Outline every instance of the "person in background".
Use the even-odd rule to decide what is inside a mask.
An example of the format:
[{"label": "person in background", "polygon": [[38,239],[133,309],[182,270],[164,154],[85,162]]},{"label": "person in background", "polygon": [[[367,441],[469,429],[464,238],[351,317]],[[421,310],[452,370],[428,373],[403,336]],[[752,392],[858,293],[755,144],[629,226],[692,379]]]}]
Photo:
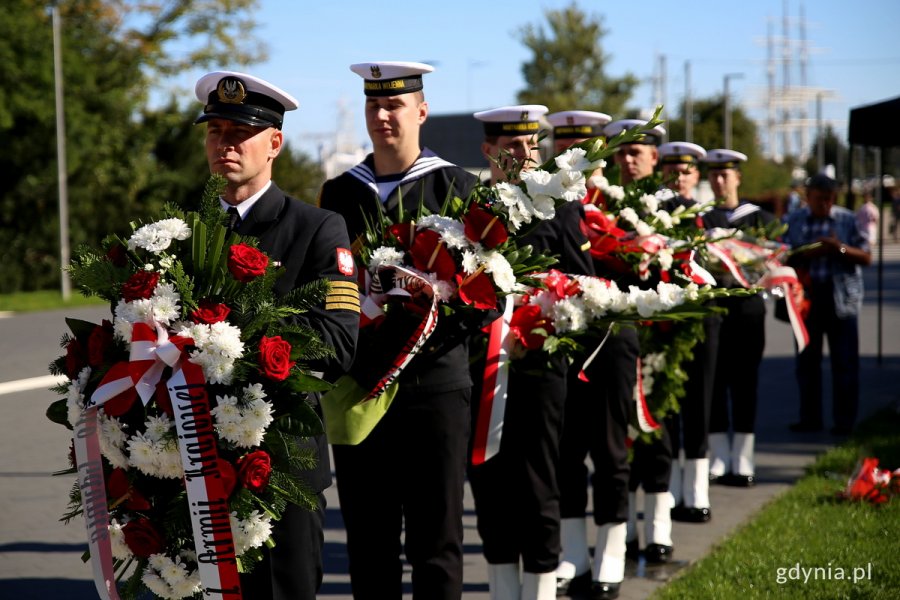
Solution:
[{"label": "person in background", "polygon": [[[765,346],[765,303],[761,295],[726,297],[717,301],[717,305],[726,309],[720,328],[709,430],[709,444],[711,453],[709,477],[717,483],[746,487],[755,484],[754,449],[759,370]],[[718,228],[742,230],[752,232],[775,220],[774,216],[755,205],[740,199],[739,190],[742,178],[740,166],[748,158],[742,153],[728,149],[709,150],[705,159],[708,179],[719,203],[702,217],[706,229]],[[717,275],[718,284],[722,287],[742,287],[732,276]],[[733,429],[733,438],[729,442],[729,429]]]},{"label": "person in background", "polygon": [[[672,459],[672,443],[666,427],[661,429],[661,437],[651,442],[636,441],[634,445],[629,486],[629,503],[626,539],[628,557],[637,558],[639,545],[637,527],[636,489],[642,486],[644,493],[644,522],[645,544],[643,555],[648,563],[669,562],[673,552],[671,510],[674,506],[669,489]],[[656,126],[635,142],[621,145],[613,157],[620,170],[620,182],[623,186],[652,176],[659,159],[658,147],[666,133],[662,126]],[[609,138],[619,134],[623,130],[646,125],[647,121],[636,119],[625,119],[612,122],[605,126],[604,133]]]},{"label": "person in background", "polygon": [[810,340],[805,349],[797,355],[796,372],[800,396],[799,421],[790,425],[791,430],[797,432],[815,432],[823,429],[822,370],[823,340],[827,336],[831,362],[833,435],[846,435],[852,430],[857,416],[859,393],[859,344],[858,317],[863,301],[863,284],[862,267],[871,263],[870,243],[859,229],[854,214],[848,209],[835,205],[838,183],[826,174],[817,174],[809,179],[806,185],[807,206],[786,217],[788,228],[783,240],[791,247],[800,250],[791,256],[789,264],[798,270],[810,308],[805,321]]},{"label": "person in background", "polygon": [[871,247],[878,244],[879,211],[873,200],[873,196],[871,192],[865,192],[863,198],[863,202],[856,212],[857,225],[861,233],[865,235]]},{"label": "person in background", "polygon": [[[564,359],[537,351],[516,360],[510,366],[502,439],[498,453],[484,463],[470,466],[469,478],[475,502],[477,525],[488,566],[490,597],[494,600],[553,600],[556,596],[555,570],[558,564],[560,548],[560,512],[557,473],[566,384],[567,364]],[[538,135],[547,108],[540,105],[518,105],[477,112],[473,116],[482,123],[485,135],[480,149],[491,168],[491,186],[517,178],[519,173],[533,169],[539,164]],[[518,246],[530,245],[538,252],[557,255],[559,263],[553,267],[565,273],[586,273],[591,266],[584,246],[588,239],[579,227],[582,213],[577,202],[560,207],[553,219],[541,222],[528,234],[516,240]],[[477,360],[473,366],[477,390],[483,378],[483,364]]]},{"label": "person in background", "polygon": [[[673,496],[672,518],[677,521],[701,523],[711,519],[711,509],[708,490],[709,478],[708,435],[721,316],[714,314],[703,319],[704,335],[692,349],[694,358],[684,366],[688,377],[685,387],[685,394],[680,402],[681,410],[665,419],[672,441],[674,454],[669,489]],[[659,147],[661,169],[665,184],[677,194],[671,203],[673,208],[679,206],[690,207],[696,204],[695,195],[700,179],[700,162],[706,158],[706,150],[697,144],[677,141],[663,144]]]},{"label": "person in background", "polygon": [[[463,494],[470,419],[469,328],[454,315],[441,319],[422,351],[416,355],[398,377],[399,389],[390,407],[368,436],[357,445],[332,444],[339,498],[346,531],[352,593],[356,600],[398,600],[403,596],[401,547],[411,567],[414,600],[459,600],[462,593],[463,561]],[[386,214],[399,223],[398,213],[417,214],[420,205],[437,214],[448,195],[466,198],[476,182],[475,177],[420,146],[420,129],[430,111],[424,96],[422,75],[434,71],[430,65],[412,62],[386,61],[353,64],[350,69],[364,80],[365,121],[374,149],[359,165],[324,183],[319,195],[319,205],[344,215],[355,250],[369,223]],[[367,376],[383,357],[359,353],[349,372]],[[400,545],[405,525],[405,546]]]},{"label": "person in background", "polygon": [[[285,112],[298,108],[297,100],[281,89],[252,75],[230,71],[218,71],[201,76],[195,87],[196,98],[205,105],[203,113],[194,123],[206,123],[205,149],[210,171],[227,179],[220,201],[224,211],[230,212],[229,226],[240,234],[259,238],[259,247],[286,269],[275,285],[275,292],[284,295],[301,286],[323,278],[331,281],[331,288],[322,306],[313,307],[295,319],[319,332],[324,342],[335,349],[335,357],[317,365],[332,382],[350,366],[355,351],[360,311],[354,266],[339,260],[344,252],[349,256],[349,242],[343,217],[288,196],[272,181],[272,167],[285,142],[281,129]],[[289,503],[281,520],[273,523],[274,548],[262,547],[264,558],[249,574],[240,575],[243,598],[250,600],[314,600],[322,581],[325,501],[323,492],[331,483],[331,472],[325,435],[314,437],[311,447],[318,461],[316,468],[296,474],[318,497],[318,507],[312,511]],[[288,395],[283,401],[303,401]]]}]

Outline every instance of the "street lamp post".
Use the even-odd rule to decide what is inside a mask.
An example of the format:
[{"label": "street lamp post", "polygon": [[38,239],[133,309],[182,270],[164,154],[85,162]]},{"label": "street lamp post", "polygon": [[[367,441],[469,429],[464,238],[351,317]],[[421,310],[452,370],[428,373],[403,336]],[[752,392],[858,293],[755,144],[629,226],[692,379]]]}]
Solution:
[{"label": "street lamp post", "polygon": [[731,79],[743,78],[743,73],[731,73],[724,75],[724,83],[723,132],[723,147],[727,149],[732,149],[732,134],[731,111],[729,85]]},{"label": "street lamp post", "polygon": [[61,34],[61,20],[58,7],[54,5],[51,10],[52,18],[55,96],[57,152],[58,174],[59,231],[61,274],[61,293],[64,301],[68,301],[71,294],[71,285],[68,273],[66,269],[70,260],[67,184],[67,172],[65,134],[64,101],[63,92]]}]

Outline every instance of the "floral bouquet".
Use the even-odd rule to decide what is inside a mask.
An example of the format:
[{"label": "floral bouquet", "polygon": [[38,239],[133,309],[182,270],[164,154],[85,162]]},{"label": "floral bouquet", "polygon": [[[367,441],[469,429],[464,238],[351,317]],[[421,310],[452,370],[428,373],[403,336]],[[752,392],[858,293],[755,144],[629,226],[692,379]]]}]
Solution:
[{"label": "floral bouquet", "polygon": [[853,501],[867,501],[873,504],[884,504],[895,496],[900,494],[900,469],[891,470],[878,468],[879,458],[867,457],[861,459],[847,483],[846,487],[837,496],[842,499]]},{"label": "floral bouquet", "polygon": [[149,592],[160,598],[240,597],[239,572],[250,571],[260,559],[262,545],[272,545],[271,528],[289,503],[312,508],[316,499],[293,474],[316,464],[314,455],[300,445],[304,438],[321,433],[323,425],[305,396],[331,387],[310,373],[304,364],[331,354],[314,331],[291,320],[324,297],[329,285],[321,281],[279,298],[272,288],[282,269],[256,247],[256,241],[227,230],[217,198],[224,180],[215,176],[207,187],[199,213],[185,213],[169,206],[162,219],[139,226],[127,240],[112,234],[102,242],[105,252],[81,247],[68,270],[82,293],[102,297],[113,305],[113,319],[97,324],[67,318],[71,333],[62,336],[63,355],[50,365],[51,372],[68,378],[53,390],[63,397],[48,408],[48,418],[73,430],[71,468],[61,473],[78,475],[64,520],[85,516],[96,586],[102,598],[138,598]]}]

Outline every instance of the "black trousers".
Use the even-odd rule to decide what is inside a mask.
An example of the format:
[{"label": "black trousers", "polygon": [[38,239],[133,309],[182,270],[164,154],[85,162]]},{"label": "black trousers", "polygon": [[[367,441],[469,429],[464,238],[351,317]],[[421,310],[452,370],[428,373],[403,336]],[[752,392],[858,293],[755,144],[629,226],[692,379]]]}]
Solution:
[{"label": "black trousers", "polygon": [[318,495],[318,509],[313,511],[291,504],[286,509],[281,520],[273,524],[274,549],[263,546],[264,559],[248,574],[240,575],[243,599],[248,600],[314,600],[323,578],[322,548],[324,541],[323,529],[326,501],[322,493]]},{"label": "black trousers", "polygon": [[684,366],[688,379],[685,385],[685,394],[680,401],[680,412],[672,414],[665,419],[671,437],[673,457],[678,456],[678,449],[684,449],[686,459],[698,459],[706,457],[708,448],[708,434],[710,430],[711,412],[722,319],[718,314],[703,319],[704,339],[696,343],[693,349],[694,358]]},{"label": "black trousers", "polygon": [[827,336],[831,365],[834,425],[851,428],[856,421],[859,399],[859,337],[857,317],[838,318],[835,313],[832,286],[814,286],[809,291],[811,303],[806,325],[809,336],[809,343],[803,352],[797,355],[796,372],[800,393],[800,420],[805,423],[821,426],[823,419],[822,362],[823,356],[823,339]]},{"label": "black trousers", "polygon": [[339,499],[347,534],[347,545],[353,597],[357,600],[400,600],[402,594],[401,533],[405,527],[405,555],[412,568],[413,597],[417,600],[460,600],[462,593],[463,494],[470,422],[469,401],[471,392],[469,388],[445,392],[413,393],[401,387],[390,409],[366,440],[355,446],[333,445]]},{"label": "black trousers", "polygon": [[577,376],[585,357],[577,358],[570,370],[561,444],[559,474],[562,518],[585,517],[587,505],[588,470],[585,460],[589,454],[595,469],[591,477],[594,520],[597,525],[627,521],[629,466],[627,445],[628,425],[632,409],[639,345],[636,330],[624,328],[610,336],[586,372],[589,382],[582,381]]},{"label": "black trousers", "polygon": [[638,439],[633,444],[633,458],[631,468],[629,484],[629,491],[635,492],[638,487],[642,487],[645,493],[662,493],[668,491],[671,472],[672,458],[672,445],[667,426],[662,426],[660,430],[661,436],[648,442]]},{"label": "black trousers", "polygon": [[[710,418],[710,431],[717,433],[727,432],[730,424],[734,432],[754,433],[758,400],[758,373],[765,346],[765,318],[766,310],[764,300],[758,296],[724,298],[718,302],[729,310],[723,317],[721,329],[712,408]],[[729,419],[729,398],[732,417]]]},{"label": "black trousers", "polygon": [[485,463],[469,469],[469,478],[475,501],[478,530],[482,540],[484,556],[489,564],[522,563],[525,572],[544,573],[557,569],[561,549],[559,491],[557,476],[559,445],[566,391],[566,369],[562,361],[554,361],[554,366],[531,374],[516,372],[510,375],[503,431],[499,452]]}]

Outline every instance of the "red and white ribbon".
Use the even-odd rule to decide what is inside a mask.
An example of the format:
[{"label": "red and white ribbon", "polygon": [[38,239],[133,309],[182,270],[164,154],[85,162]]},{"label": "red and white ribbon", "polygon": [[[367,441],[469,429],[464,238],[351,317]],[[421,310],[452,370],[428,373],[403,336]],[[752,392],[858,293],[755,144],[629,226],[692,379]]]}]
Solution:
[{"label": "red and white ribbon", "polygon": [[166,329],[158,323],[152,325],[141,322],[133,324],[129,361],[117,363],[111,367],[92,396],[88,406],[99,405],[117,396],[133,386],[145,405],[151,400],[165,368],[174,366],[180,358],[182,347],[193,340],[177,336],[170,338]]},{"label": "red and white ribbon", "polygon": [[784,298],[790,323],[798,348],[798,352],[802,352],[809,343],[809,335],[804,322],[800,314],[800,308],[792,291],[793,286],[801,285],[795,271],[792,267],[784,266],[774,263],[767,274],[760,281],[760,285],[767,289],[780,288]]},{"label": "red and white ribbon", "polygon": [[205,598],[225,598],[239,600],[241,596],[227,501],[218,468],[218,457],[202,367],[182,360],[182,348],[193,340],[176,336],[170,339],[166,330],[159,324],[136,323],[133,327],[129,361],[117,363],[108,372],[95,391],[74,430],[75,448],[95,583],[102,600],[118,600],[108,530],[109,518],[99,442],[98,408],[106,402],[134,386],[145,405],[150,401],[167,365],[175,368],[167,384],[174,411],[187,492],[202,589]]},{"label": "red and white ribbon", "polygon": [[510,323],[514,310],[514,296],[506,296],[503,315],[489,325],[489,331],[486,363],[474,433],[472,456],[471,461],[474,466],[480,465],[496,455],[499,451],[502,435],[508,387],[509,353],[514,342],[514,337],[510,332]]},{"label": "red and white ribbon", "polygon": [[107,509],[106,488],[99,442],[99,430],[98,407],[92,406],[82,411],[79,421],[73,425],[73,438],[77,467],[79,488],[81,492],[83,510],[92,565],[94,583],[101,600],[118,600],[112,553],[109,532],[109,515]]},{"label": "red and white ribbon", "polygon": [[438,317],[438,300],[434,293],[432,284],[419,273],[401,266],[385,266],[379,268],[379,275],[385,271],[393,272],[395,286],[384,294],[380,294],[380,286],[375,282],[380,282],[380,276],[372,279],[365,298],[362,303],[363,308],[373,314],[375,305],[380,312],[389,296],[410,296],[414,294],[426,294],[430,299],[431,303],[424,318],[420,322],[408,339],[400,353],[394,358],[388,370],[379,380],[362,401],[377,398],[394,382],[403,370],[421,349],[436,328]]},{"label": "red and white ribbon", "polygon": [[649,433],[659,429],[660,425],[654,418],[647,403],[643,387],[642,362],[639,356],[636,363],[637,377],[634,392],[635,405],[638,423],[642,432]]},{"label": "red and white ribbon", "polygon": [[241,599],[241,591],[230,519],[230,512],[227,494],[222,483],[217,449],[205,380],[201,367],[185,360],[176,367],[167,383],[167,387],[172,406],[184,472],[184,476],[203,598]]}]

